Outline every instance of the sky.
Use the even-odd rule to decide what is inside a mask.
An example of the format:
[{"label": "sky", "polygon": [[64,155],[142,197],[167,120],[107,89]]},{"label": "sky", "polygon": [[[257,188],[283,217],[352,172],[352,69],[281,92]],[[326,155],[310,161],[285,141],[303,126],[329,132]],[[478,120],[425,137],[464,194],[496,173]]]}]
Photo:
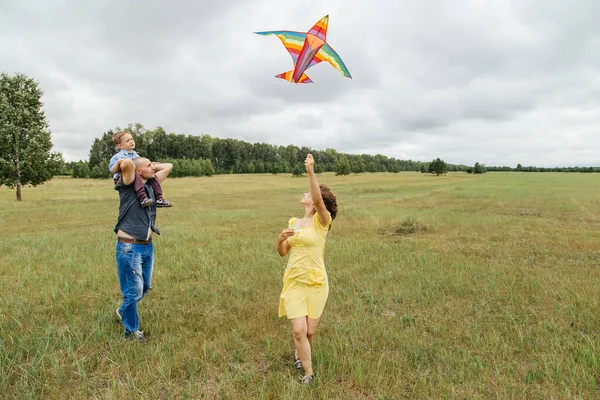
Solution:
[{"label": "sky", "polygon": [[[285,145],[307,146],[321,150],[331,148],[350,154],[381,154],[398,159],[429,161],[438,157],[449,163],[472,165],[477,162],[490,166],[600,166],[600,0],[420,0],[321,1],[231,0],[208,1],[202,0],[161,1],[157,0],[0,0],[0,72],[25,74],[39,82],[54,147],[68,162],[88,158],[92,142],[110,129],[140,123],[149,130],[161,126],[168,132]],[[259,36],[252,32],[274,30],[308,31],[324,15],[330,15],[326,42],[338,53],[353,76],[349,80],[325,61],[306,70],[313,84],[298,85],[273,77],[294,68],[292,59],[276,36]]]}]

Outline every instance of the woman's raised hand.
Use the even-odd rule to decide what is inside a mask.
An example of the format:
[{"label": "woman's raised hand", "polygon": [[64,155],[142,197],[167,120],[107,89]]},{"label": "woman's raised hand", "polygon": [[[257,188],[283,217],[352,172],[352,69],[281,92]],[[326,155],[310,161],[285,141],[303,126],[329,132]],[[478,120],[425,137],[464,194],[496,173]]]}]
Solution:
[{"label": "woman's raised hand", "polygon": [[313,154],[308,154],[305,160],[306,173],[310,174],[314,173],[314,159],[312,155]]}]

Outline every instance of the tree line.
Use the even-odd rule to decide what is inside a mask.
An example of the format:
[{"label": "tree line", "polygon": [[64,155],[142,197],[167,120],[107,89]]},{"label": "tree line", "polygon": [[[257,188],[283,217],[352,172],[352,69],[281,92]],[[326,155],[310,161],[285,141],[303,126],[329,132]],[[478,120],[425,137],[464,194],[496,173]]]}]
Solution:
[{"label": "tree line", "polygon": [[[212,137],[206,134],[200,136],[168,133],[161,127],[150,130],[137,123],[127,127],[134,137],[138,154],[153,161],[170,162],[174,165],[171,177],[199,176],[209,176],[216,174],[273,173],[289,173],[300,176],[304,170],[304,160],[309,152],[315,157],[317,173],[334,172],[340,175],[346,175],[352,173],[417,171],[423,173],[439,175],[449,172],[462,172],[481,174],[492,171],[547,172],[600,172],[600,167],[559,167],[549,168],[517,165],[515,168],[507,166],[487,166],[477,161],[473,166],[458,164],[450,164],[439,158],[429,162],[395,159],[383,155],[355,154],[343,153],[331,148],[319,150],[304,146],[289,145],[281,146],[264,143],[251,143],[236,139]],[[111,137],[119,128],[106,130],[100,138],[95,138],[89,152],[89,159],[65,164],[64,174],[79,178],[106,178],[111,176],[108,167],[109,159],[118,151]]]},{"label": "tree line", "polygon": [[[504,172],[514,171],[519,172],[562,172],[585,173],[589,173],[600,172],[600,167],[577,167],[551,167],[547,168],[543,167],[529,166],[524,167],[519,163],[515,169],[507,166],[487,166],[478,162],[472,167],[459,166],[461,171],[463,170],[470,174],[484,174],[489,171]],[[428,163],[421,165],[420,173],[426,173],[440,175],[447,173],[450,170],[458,170],[456,169],[451,169],[442,159],[438,158]]]},{"label": "tree line", "polygon": [[[280,146],[263,143],[251,143],[234,139],[222,139],[204,135],[200,136],[168,133],[161,127],[148,131],[140,123],[127,126],[135,138],[137,153],[154,161],[170,162],[175,165],[171,177],[196,176],[209,176],[214,174],[269,173],[290,173],[301,176],[304,169],[303,161],[308,153],[312,153],[316,161],[316,172],[333,171],[337,174],[346,175],[351,173],[417,171],[430,174],[441,175],[451,171],[464,171],[468,173],[481,174],[492,171],[550,172],[580,172],[587,173],[600,172],[600,167],[563,167],[545,168],[518,164],[516,168],[488,166],[476,162],[473,167],[459,164],[449,164],[439,158],[426,162],[391,158],[382,155],[346,154],[331,148],[320,150],[292,145]],[[52,152],[51,134],[42,105],[41,97],[43,93],[36,81],[20,73],[11,76],[1,72],[0,77],[0,185],[16,189],[17,200],[21,200],[21,189],[23,185],[39,185],[57,175],[70,175],[77,178],[109,178],[108,162],[117,150],[112,140],[113,130],[108,130],[93,142],[89,152],[89,160],[65,163],[61,153]]]},{"label": "tree line", "polygon": [[[161,127],[149,131],[139,123],[131,124],[126,128],[131,132],[136,143],[135,149],[137,153],[153,161],[170,162],[175,165],[170,177],[185,176],[208,176],[216,174],[270,173],[275,174],[282,173],[303,174],[305,156],[311,152],[315,159],[317,173],[330,171],[344,175],[352,173],[379,172],[419,171],[430,163],[419,161],[394,159],[383,155],[353,154],[343,153],[331,148],[319,150],[304,146],[300,147],[295,145],[280,146],[264,143],[251,143],[240,140],[227,138],[223,139],[204,134],[200,136],[168,133]],[[118,129],[108,130],[99,138],[94,139],[89,152],[89,160],[66,163],[66,172],[74,177],[85,178],[109,178],[108,161],[118,151],[111,137]],[[451,171],[465,171],[469,166],[448,164],[447,169]]]}]

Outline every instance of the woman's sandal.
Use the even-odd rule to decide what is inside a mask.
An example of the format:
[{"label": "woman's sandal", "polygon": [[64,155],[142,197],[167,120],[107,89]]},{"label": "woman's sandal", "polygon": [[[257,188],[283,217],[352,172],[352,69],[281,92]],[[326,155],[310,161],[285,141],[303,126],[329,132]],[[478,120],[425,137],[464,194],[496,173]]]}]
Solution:
[{"label": "woman's sandal", "polygon": [[300,359],[296,357],[296,350],[294,349],[292,350],[293,364],[294,368],[298,370],[303,369],[302,364]]}]

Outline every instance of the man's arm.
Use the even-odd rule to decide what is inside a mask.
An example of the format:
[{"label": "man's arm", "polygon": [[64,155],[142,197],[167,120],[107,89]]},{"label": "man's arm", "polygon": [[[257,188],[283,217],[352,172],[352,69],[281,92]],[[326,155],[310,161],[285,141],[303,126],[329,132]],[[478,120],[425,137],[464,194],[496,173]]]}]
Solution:
[{"label": "man's arm", "polygon": [[173,167],[174,166],[170,163],[155,163],[155,179],[156,179],[161,183],[167,178],[171,171]]},{"label": "man's arm", "polygon": [[122,179],[124,184],[127,185],[131,184],[135,178],[135,165],[132,159],[124,158],[123,159],[119,159],[115,165],[117,171],[121,170]]}]

